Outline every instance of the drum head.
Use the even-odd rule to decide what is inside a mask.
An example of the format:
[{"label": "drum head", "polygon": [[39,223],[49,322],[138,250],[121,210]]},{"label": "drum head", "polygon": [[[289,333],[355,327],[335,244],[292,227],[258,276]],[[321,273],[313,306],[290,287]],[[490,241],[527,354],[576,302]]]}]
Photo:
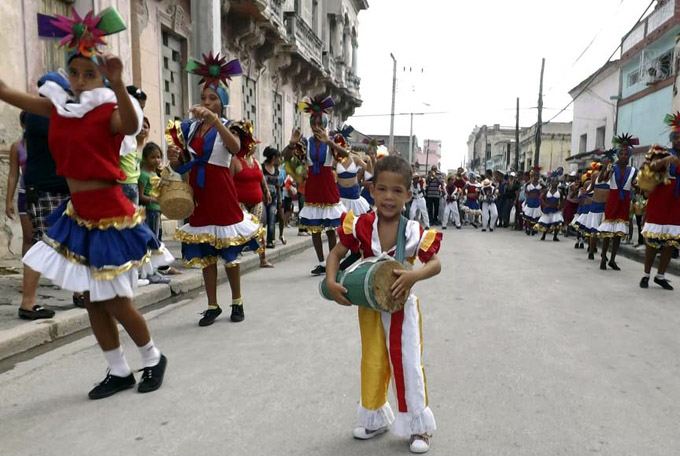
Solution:
[{"label": "drum head", "polygon": [[402,310],[409,296],[405,296],[395,300],[392,296],[391,287],[397,278],[393,271],[399,269],[406,269],[403,265],[395,261],[382,261],[376,268],[373,281],[373,289],[375,300],[382,310],[392,313]]}]

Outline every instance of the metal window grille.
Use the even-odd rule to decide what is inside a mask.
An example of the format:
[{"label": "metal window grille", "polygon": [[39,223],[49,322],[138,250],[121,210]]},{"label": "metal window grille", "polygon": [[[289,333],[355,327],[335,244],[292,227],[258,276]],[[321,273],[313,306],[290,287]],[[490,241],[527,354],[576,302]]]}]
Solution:
[{"label": "metal window grille", "polygon": [[251,122],[257,127],[255,124],[256,118],[256,81],[246,76],[244,76],[242,85],[243,103],[242,108],[243,118]]},{"label": "metal window grille", "polygon": [[273,93],[272,126],[272,141],[274,146],[280,151],[283,143],[283,99],[281,95],[274,91]]},{"label": "metal window grille", "polygon": [[163,64],[161,72],[163,81],[163,109],[166,125],[169,120],[181,120],[184,116],[184,92],[182,72],[183,39],[179,38],[167,31],[162,31],[162,52]]}]

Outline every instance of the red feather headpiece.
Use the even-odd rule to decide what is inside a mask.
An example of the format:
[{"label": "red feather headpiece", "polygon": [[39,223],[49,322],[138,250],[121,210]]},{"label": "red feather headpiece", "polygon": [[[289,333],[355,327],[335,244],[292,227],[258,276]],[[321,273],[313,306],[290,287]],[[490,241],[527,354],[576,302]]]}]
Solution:
[{"label": "red feather headpiece", "polygon": [[226,57],[221,57],[219,53],[215,55],[211,52],[207,55],[203,54],[203,62],[198,62],[194,60],[190,60],[187,64],[186,71],[196,75],[201,76],[200,84],[205,83],[206,86],[210,86],[216,89],[222,84],[227,85],[227,81],[231,80],[231,77],[241,75],[243,72],[239,61],[236,59],[227,62]]}]

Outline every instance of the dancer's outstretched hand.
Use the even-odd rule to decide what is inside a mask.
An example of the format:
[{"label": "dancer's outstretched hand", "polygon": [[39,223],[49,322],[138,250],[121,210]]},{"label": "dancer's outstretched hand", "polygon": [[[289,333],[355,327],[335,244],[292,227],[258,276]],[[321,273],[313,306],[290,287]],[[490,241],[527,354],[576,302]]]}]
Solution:
[{"label": "dancer's outstretched hand", "polygon": [[113,85],[117,84],[122,82],[122,74],[124,66],[121,59],[117,56],[110,54],[105,54],[97,58],[99,68],[103,76]]}]

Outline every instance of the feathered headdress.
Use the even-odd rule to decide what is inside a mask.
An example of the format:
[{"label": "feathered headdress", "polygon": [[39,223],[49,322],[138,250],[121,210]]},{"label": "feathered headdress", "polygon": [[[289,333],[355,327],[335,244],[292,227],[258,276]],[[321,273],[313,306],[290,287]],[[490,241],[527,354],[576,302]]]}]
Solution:
[{"label": "feathered headdress", "polygon": [[623,133],[623,134],[616,136],[612,139],[612,143],[616,149],[631,148],[635,146],[639,145],[639,139],[627,133]]},{"label": "feathered headdress", "polygon": [[312,98],[306,97],[298,103],[298,108],[299,110],[308,114],[312,117],[321,117],[328,114],[335,104],[333,100],[330,96],[325,97],[322,95],[317,95]]},{"label": "feathered headdress", "polygon": [[540,175],[540,171],[543,169],[540,166],[536,165],[534,166],[533,166],[530,172],[530,176],[539,175]]},{"label": "feathered headdress", "polygon": [[590,170],[583,174],[581,178],[581,182],[582,184],[584,183],[592,177],[593,171],[591,168]]},{"label": "feathered headdress", "polygon": [[215,56],[211,51],[208,55],[202,54],[203,62],[199,62],[195,60],[189,60],[186,67],[187,72],[200,76],[199,84],[204,84],[209,87],[217,88],[221,85],[228,86],[227,82],[234,76],[240,76],[243,72],[239,60],[235,59],[227,62],[226,57],[222,57],[218,52]]},{"label": "feathered headdress", "polygon": [[590,163],[589,169],[591,173],[597,171],[599,171],[601,167],[602,166],[600,162],[594,161]]},{"label": "feathered headdress", "polygon": [[675,114],[667,114],[664,119],[664,123],[666,123],[670,128],[670,138],[671,140],[680,133],[680,112],[676,112]]},{"label": "feathered headdress", "polygon": [[[613,161],[617,154],[618,150],[613,148],[612,149],[606,150],[599,150],[597,153],[598,156],[609,159],[611,161]],[[625,146],[623,147],[627,147],[629,146]]]},{"label": "feathered headdress", "polygon": [[564,169],[561,167],[559,167],[552,172],[549,174],[550,179],[555,179],[563,175]]},{"label": "feathered headdress", "polygon": [[345,125],[338,130],[330,133],[331,137],[333,137],[333,141],[338,144],[344,148],[347,148],[349,145],[349,140],[350,136],[355,129],[349,125]]},{"label": "feathered headdress", "polygon": [[126,30],[126,26],[117,10],[113,6],[103,10],[95,16],[93,11],[88,12],[84,17],[79,16],[76,10],[72,8],[72,18],[59,15],[54,17],[38,13],[38,34],[42,37],[63,38],[58,45],[67,46],[69,53],[69,59],[77,55],[81,55],[87,58],[92,58],[102,53],[97,46],[107,45],[104,37]]},{"label": "feathered headdress", "polygon": [[367,137],[363,139],[363,143],[368,145],[370,150],[371,149],[377,149],[380,145],[384,145],[385,141],[383,140],[376,139],[371,137]]},{"label": "feathered headdress", "polygon": [[239,136],[241,145],[240,149],[237,155],[241,157],[250,155],[255,152],[255,146],[261,142],[254,138],[253,127],[252,123],[246,120],[241,121],[233,122],[229,125],[230,132],[231,131]]}]

